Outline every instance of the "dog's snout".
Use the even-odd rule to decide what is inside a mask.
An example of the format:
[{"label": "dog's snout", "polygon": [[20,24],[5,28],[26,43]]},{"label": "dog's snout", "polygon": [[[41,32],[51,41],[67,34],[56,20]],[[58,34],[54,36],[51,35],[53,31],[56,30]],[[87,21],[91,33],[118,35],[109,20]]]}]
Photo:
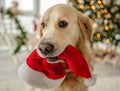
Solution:
[{"label": "dog's snout", "polygon": [[40,43],[38,48],[42,54],[47,55],[52,52],[53,52],[54,48],[54,45],[49,43]]}]

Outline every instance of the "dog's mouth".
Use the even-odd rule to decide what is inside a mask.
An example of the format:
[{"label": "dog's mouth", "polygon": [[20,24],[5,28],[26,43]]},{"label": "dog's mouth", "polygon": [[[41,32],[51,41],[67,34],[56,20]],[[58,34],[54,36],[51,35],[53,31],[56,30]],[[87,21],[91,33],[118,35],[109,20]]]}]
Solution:
[{"label": "dog's mouth", "polygon": [[47,61],[50,62],[55,62],[59,60],[60,59],[56,56],[57,57],[47,57]]}]

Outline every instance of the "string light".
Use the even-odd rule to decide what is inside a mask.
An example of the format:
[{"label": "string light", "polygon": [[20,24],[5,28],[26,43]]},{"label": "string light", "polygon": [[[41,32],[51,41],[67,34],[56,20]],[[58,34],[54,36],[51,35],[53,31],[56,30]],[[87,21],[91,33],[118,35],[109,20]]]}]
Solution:
[{"label": "string light", "polygon": [[99,0],[98,3],[99,4],[103,3]]},{"label": "string light", "polygon": [[101,13],[104,13],[104,10],[102,8]]},{"label": "string light", "polygon": [[109,42],[110,44],[110,39],[108,37],[106,40],[107,45]]},{"label": "string light", "polygon": [[97,17],[98,19],[102,17],[101,16],[100,14],[97,14]]},{"label": "string light", "polygon": [[[95,33],[93,37],[94,40],[97,40],[102,42],[104,40],[105,43],[114,43],[112,44],[117,43],[115,44],[116,46],[118,42],[116,38],[114,40],[116,41],[114,42],[111,37],[113,35],[117,36],[116,35],[117,32],[118,34],[119,30],[117,28],[119,25],[120,24],[116,22],[118,21],[118,22],[120,21],[119,7],[116,3],[112,3],[108,2],[112,0],[110,0],[106,1],[108,0],[73,0],[77,3],[74,3],[75,8],[77,5],[77,9],[80,11],[84,12],[85,14],[90,16],[94,21],[98,23],[97,27],[99,27]],[[115,35],[114,32],[114,31],[116,31]],[[118,14],[119,14],[118,17],[117,14]],[[115,15],[113,15],[114,13]],[[94,30],[96,30],[95,28]],[[83,5],[80,5],[81,4]]]},{"label": "string light", "polygon": [[77,0],[79,4],[81,1],[81,0]]},{"label": "string light", "polygon": [[84,9],[84,5],[79,5],[80,10],[81,9]]},{"label": "string light", "polygon": [[109,26],[106,25],[104,28],[106,29],[104,30],[109,30]]},{"label": "string light", "polygon": [[97,38],[100,38],[101,36],[100,32],[99,34],[98,32],[96,35]]},{"label": "string light", "polygon": [[104,9],[104,13],[108,13],[108,10],[106,9]]},{"label": "string light", "polygon": [[103,6],[101,3],[100,8],[104,8],[104,4]]},{"label": "string light", "polygon": [[92,10],[95,10],[96,8],[93,4],[91,7]]}]

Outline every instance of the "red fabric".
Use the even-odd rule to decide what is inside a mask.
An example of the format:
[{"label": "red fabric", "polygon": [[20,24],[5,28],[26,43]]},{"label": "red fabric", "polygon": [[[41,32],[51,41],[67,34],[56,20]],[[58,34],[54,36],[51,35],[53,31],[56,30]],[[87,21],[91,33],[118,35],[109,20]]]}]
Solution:
[{"label": "red fabric", "polygon": [[64,77],[65,75],[65,71],[63,66],[61,65],[63,64],[57,63],[53,64],[47,63],[45,58],[41,58],[37,53],[37,52],[36,48],[28,57],[26,63],[27,61],[27,65],[32,69],[39,72],[43,72],[48,78],[53,79],[59,79]]},{"label": "red fabric", "polygon": [[[38,55],[36,50],[35,50],[28,56],[27,61],[27,63],[29,67],[36,71],[43,72],[48,78],[53,79],[57,79],[61,78],[65,76],[65,70],[61,63],[54,63],[56,64],[47,63],[46,58],[42,58]],[[86,78],[90,78],[91,76],[91,74],[87,63],[85,59],[79,51],[80,50],[78,50],[74,47],[70,45],[64,50],[65,51],[58,56],[58,57],[63,60],[65,60],[71,70],[75,75],[80,76]]]},{"label": "red fabric", "polygon": [[80,54],[80,51],[76,49],[76,48],[72,46],[68,46],[64,51],[63,53],[58,56],[59,58],[65,60],[68,65],[73,73],[77,75],[78,76],[80,76],[86,78],[90,78],[91,76],[91,75],[87,62],[83,56],[81,52]]}]

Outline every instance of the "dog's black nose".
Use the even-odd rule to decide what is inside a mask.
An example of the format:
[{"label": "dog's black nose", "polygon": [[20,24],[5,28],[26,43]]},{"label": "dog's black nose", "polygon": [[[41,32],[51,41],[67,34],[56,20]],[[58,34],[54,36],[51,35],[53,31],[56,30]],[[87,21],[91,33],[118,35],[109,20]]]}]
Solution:
[{"label": "dog's black nose", "polygon": [[42,54],[47,55],[50,53],[52,53],[54,49],[54,45],[49,43],[40,43],[38,47],[38,48]]}]

